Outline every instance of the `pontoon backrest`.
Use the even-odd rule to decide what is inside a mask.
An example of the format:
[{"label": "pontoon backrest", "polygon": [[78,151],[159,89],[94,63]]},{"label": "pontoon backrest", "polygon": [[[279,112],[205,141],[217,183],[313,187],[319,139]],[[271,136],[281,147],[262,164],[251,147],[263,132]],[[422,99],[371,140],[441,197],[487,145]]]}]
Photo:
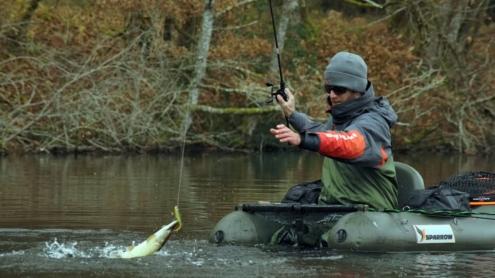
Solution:
[{"label": "pontoon backrest", "polygon": [[402,208],[409,197],[411,192],[415,190],[424,190],[424,182],[422,177],[417,170],[410,166],[404,163],[395,161],[396,175],[398,183],[399,188],[398,189],[398,198],[399,208]]}]

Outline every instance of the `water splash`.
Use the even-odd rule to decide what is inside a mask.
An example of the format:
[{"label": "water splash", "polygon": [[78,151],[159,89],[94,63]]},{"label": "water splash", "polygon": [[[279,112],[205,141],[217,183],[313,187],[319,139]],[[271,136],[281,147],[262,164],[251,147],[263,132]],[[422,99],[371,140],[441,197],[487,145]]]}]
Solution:
[{"label": "water splash", "polygon": [[7,253],[0,253],[0,257],[15,256],[20,256],[25,254],[25,251],[21,250],[22,251],[14,251]]},{"label": "water splash", "polygon": [[56,259],[67,258],[77,257],[88,258],[91,256],[83,251],[77,249],[77,242],[65,243],[59,243],[56,238],[51,242],[45,242],[45,247],[42,251],[43,256]]},{"label": "water splash", "polygon": [[92,249],[92,253],[94,253],[96,257],[105,258],[121,258],[122,254],[125,252],[125,248],[121,246],[116,246],[107,242],[104,243],[106,244],[102,247],[96,247]]},{"label": "water splash", "polygon": [[173,248],[173,244],[169,249],[165,250],[165,248],[155,253],[155,255],[169,257],[168,261],[170,262],[174,260],[179,260],[182,262],[186,262],[190,264],[198,267],[202,266],[207,262],[204,258],[206,255],[203,248],[199,247],[200,243],[196,240],[194,240],[192,250],[184,250],[185,246],[181,246],[180,250],[177,250],[177,248]]},{"label": "water splash", "polygon": [[78,246],[78,242],[67,242],[69,243],[59,242],[55,237],[52,242],[45,242],[45,246],[42,251],[42,256],[56,259],[69,258],[120,258],[125,251],[127,247],[116,245],[111,244],[106,241],[103,247],[98,246],[84,250]]}]

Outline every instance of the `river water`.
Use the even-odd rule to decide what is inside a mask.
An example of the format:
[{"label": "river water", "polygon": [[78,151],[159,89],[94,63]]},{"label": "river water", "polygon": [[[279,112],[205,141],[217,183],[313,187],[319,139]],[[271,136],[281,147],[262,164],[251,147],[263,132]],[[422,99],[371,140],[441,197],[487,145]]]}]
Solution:
[{"label": "river water", "polygon": [[[220,218],[230,212],[236,204],[261,200],[275,202],[281,199],[288,187],[297,183],[319,178],[321,158],[309,153],[278,152],[258,154],[230,154],[206,153],[186,155],[181,179],[181,157],[174,154],[120,156],[65,156],[61,157],[46,155],[10,156],[0,158],[0,276],[57,277],[75,276],[134,277],[314,277],[341,276],[347,277],[392,276],[437,277],[476,276],[494,277],[495,273],[495,252],[399,253],[352,253],[290,247],[217,245],[208,242],[209,232]],[[455,174],[467,171],[480,170],[495,172],[494,157],[461,156],[441,154],[397,154],[395,159],[410,164],[422,174],[427,185],[432,185]],[[183,219],[183,229],[172,237],[161,251],[152,256],[129,260],[111,258],[112,253],[121,251],[133,242],[139,243],[161,226],[173,220],[171,212],[178,203]]]}]

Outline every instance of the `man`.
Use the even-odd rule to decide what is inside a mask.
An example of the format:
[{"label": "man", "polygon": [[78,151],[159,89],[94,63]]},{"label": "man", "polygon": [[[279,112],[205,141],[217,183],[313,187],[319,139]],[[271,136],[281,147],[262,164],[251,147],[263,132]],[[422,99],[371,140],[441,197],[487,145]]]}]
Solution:
[{"label": "man", "polygon": [[322,186],[318,201],[321,204],[366,204],[375,209],[392,209],[397,207],[397,201],[398,189],[394,164],[392,154],[390,129],[397,120],[397,116],[387,100],[382,97],[375,97],[371,82],[367,78],[367,65],[359,55],[347,52],[339,52],[331,59],[324,73],[327,100],[331,116],[326,124],[322,124],[312,121],[303,113],[295,111],[295,102],[294,97],[290,91],[286,89],[287,101],[278,95],[277,100],[289,122],[297,132],[295,132],[281,123],[269,131],[281,142],[286,143],[308,150],[318,152],[325,157],[323,163],[321,180]]}]

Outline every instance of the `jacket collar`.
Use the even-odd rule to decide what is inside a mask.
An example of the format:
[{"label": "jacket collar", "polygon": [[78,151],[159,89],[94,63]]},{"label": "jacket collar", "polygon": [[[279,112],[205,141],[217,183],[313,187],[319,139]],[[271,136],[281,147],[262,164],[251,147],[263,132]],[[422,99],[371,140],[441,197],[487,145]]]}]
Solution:
[{"label": "jacket collar", "polygon": [[373,87],[370,85],[365,93],[360,97],[356,99],[334,106],[331,110],[331,114],[333,118],[333,122],[337,125],[342,124],[349,121],[365,112],[372,106],[373,102],[376,98],[374,95]]}]

